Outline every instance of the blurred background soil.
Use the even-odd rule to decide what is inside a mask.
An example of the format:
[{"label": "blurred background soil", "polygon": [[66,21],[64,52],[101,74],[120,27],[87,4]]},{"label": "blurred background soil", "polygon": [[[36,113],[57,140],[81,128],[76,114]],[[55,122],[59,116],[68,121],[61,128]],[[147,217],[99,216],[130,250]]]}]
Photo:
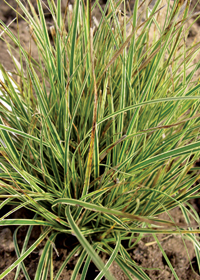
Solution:
[{"label": "blurred background soil", "polygon": [[[161,244],[173,266],[180,280],[200,280],[198,272],[197,262],[193,246],[190,241],[184,239],[178,235],[172,235],[168,236],[160,235],[158,237]],[[129,251],[131,257],[139,266],[154,269],[149,270],[145,270],[151,279],[156,279],[169,280],[174,278],[161,252],[151,236],[146,235],[133,250]],[[2,272],[16,260],[14,245],[12,234],[16,227],[2,227],[0,230],[0,273]],[[33,56],[37,58],[37,49],[31,39],[29,29],[27,25],[20,17],[17,24],[17,20],[10,25],[11,30],[16,34],[18,29],[21,42],[26,49],[30,51]],[[68,240],[64,237],[59,240],[57,246],[59,254],[54,256],[55,272],[57,271],[72,248],[71,244],[76,240]],[[34,276],[43,245],[43,243],[38,246],[38,250],[34,252],[24,261],[31,279],[34,279]],[[10,56],[5,42],[0,37],[0,63],[10,72],[14,71],[13,62]],[[5,4],[3,0],[0,0],[0,19],[7,25],[16,17],[16,13],[9,6]],[[189,31],[186,43],[189,46],[195,42],[200,41],[200,20],[199,18]],[[77,255],[70,262],[68,266],[64,271],[60,279],[69,280],[78,257]],[[109,268],[117,280],[124,280],[128,279],[115,263]],[[184,222],[181,210],[177,208],[171,211],[170,214],[175,222]],[[22,247],[27,228],[26,226],[20,228],[18,236],[19,247]],[[31,218],[32,214],[25,210],[19,211],[10,218],[27,218]],[[98,272],[93,264],[91,265],[88,273],[87,280],[93,280],[97,276]],[[47,0],[44,0],[44,10],[48,26],[52,26],[52,20],[46,6]],[[34,243],[40,233],[40,228],[36,227],[30,239],[29,245]],[[196,12],[200,12],[200,2],[191,0],[191,11]],[[192,201],[193,206],[199,213],[200,205],[200,201]],[[7,0],[8,4],[21,12],[16,5],[15,0]],[[13,271],[4,278],[6,280],[14,280],[15,271]],[[101,15],[99,9],[94,9],[94,15],[98,20]],[[68,0],[62,0],[62,11],[64,14]],[[0,211],[0,218],[9,210],[5,208]],[[19,54],[17,48],[13,48],[17,51],[12,53],[19,59]],[[107,0],[101,0],[100,2],[103,8]],[[130,0],[130,8],[132,9],[134,4],[134,0]],[[17,279],[22,280],[25,279],[22,273]],[[188,27],[193,22],[194,18],[191,18],[188,23]],[[37,7],[36,0],[32,0],[34,7]],[[195,61],[200,60],[200,54],[199,52]],[[167,214],[163,214],[161,218],[167,218]],[[197,77],[200,77],[200,72],[196,72]],[[106,261],[108,256],[101,256]],[[25,5],[27,1],[22,1]],[[2,35],[0,30],[1,37]]]}]

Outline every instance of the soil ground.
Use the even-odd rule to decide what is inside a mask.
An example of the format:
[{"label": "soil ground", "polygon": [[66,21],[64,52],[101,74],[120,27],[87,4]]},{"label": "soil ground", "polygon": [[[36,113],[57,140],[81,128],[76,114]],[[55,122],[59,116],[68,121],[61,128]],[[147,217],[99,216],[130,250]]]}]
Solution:
[{"label": "soil ground", "polygon": [[[191,242],[183,240],[181,236],[171,235],[170,236],[160,235],[159,239],[180,280],[200,280],[197,268],[197,261],[195,255],[194,249]],[[153,241],[152,236],[145,236],[134,249],[129,252],[133,260],[137,262],[141,267],[152,268],[151,270],[145,270],[151,279],[158,279],[167,280],[174,279],[170,270],[161,252],[158,247]],[[2,227],[0,230],[0,274],[16,260],[16,257],[13,240],[13,233],[16,227]],[[60,236],[56,246],[60,256],[54,255],[55,273],[69,253],[76,240],[69,239],[65,236]],[[24,262],[31,279],[34,279],[34,276],[43,245],[42,242],[36,251],[30,255]],[[4,42],[0,39],[0,61],[8,71],[13,71],[13,64]],[[1,0],[0,18],[8,25],[15,16],[15,12]],[[30,34],[25,22],[19,19],[19,26],[21,42],[28,48],[30,43]],[[196,40],[200,40],[200,19],[193,26],[190,31],[187,40],[187,44],[190,45]],[[78,257],[74,257],[68,266],[64,271],[60,279],[69,280]],[[109,268],[117,280],[126,280],[127,278],[115,263]],[[183,222],[183,218],[180,209],[176,208],[170,213],[175,222]],[[18,233],[18,240],[19,246],[21,249],[26,233],[27,227],[23,226]],[[88,280],[94,280],[98,272],[93,264],[91,265],[87,277]],[[19,211],[10,218],[18,217],[23,218],[31,217],[31,214],[25,210]],[[37,226],[32,234],[29,244],[30,245],[36,240],[40,233],[40,228]],[[193,201],[192,204],[200,214],[200,201]],[[13,271],[4,278],[6,280],[14,280],[15,271]],[[200,3],[195,7],[196,1],[192,1],[191,7],[194,7],[196,12],[200,11]],[[11,26],[11,31],[16,32],[18,25],[14,22]],[[15,0],[6,0],[10,5],[16,8],[16,4]],[[7,207],[0,210],[0,217],[8,211]],[[36,56],[37,50],[31,44],[32,55]],[[64,11],[67,0],[62,0],[62,9]],[[18,280],[25,280],[23,274],[19,275]],[[48,22],[48,11],[46,8],[46,17]],[[97,10],[95,16],[99,18],[99,13]],[[16,59],[20,58],[16,51]],[[132,7],[134,1],[131,1],[130,6]],[[36,6],[36,1],[31,2]],[[196,60],[200,59],[199,53]],[[51,24],[51,20],[49,17],[49,24]],[[102,0],[102,7],[105,3]],[[106,260],[106,256],[102,257]]]}]

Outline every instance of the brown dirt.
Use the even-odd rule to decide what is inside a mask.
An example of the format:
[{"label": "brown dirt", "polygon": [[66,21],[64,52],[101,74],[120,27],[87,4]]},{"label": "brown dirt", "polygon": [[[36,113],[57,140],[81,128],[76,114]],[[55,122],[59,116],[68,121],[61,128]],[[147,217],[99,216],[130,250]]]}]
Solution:
[{"label": "brown dirt", "polygon": [[[168,236],[164,235],[159,235],[158,238],[165,252],[172,264],[180,280],[200,280],[200,276],[198,275],[197,264],[193,244],[189,241],[184,239],[178,235],[172,235]],[[148,269],[144,271],[149,275],[150,279],[175,280],[158,246],[152,236],[148,236],[146,235],[133,250],[130,250],[129,253],[133,260],[140,266],[144,268],[151,268],[151,270]],[[12,236],[16,227],[3,227],[0,231],[0,274],[16,260],[15,250]],[[56,241],[56,245],[59,255],[58,257],[54,251],[54,272],[56,273],[64,260],[72,249],[77,240],[72,238],[69,236],[60,235]],[[37,266],[45,241],[43,241],[38,247],[24,262],[30,277],[33,279],[37,268]],[[67,280],[71,279],[71,276],[78,257],[78,255],[70,260],[70,262],[63,272],[60,278],[62,280]],[[113,263],[110,270],[117,280],[127,280],[128,278],[121,270],[116,263]],[[17,236],[19,248],[21,248],[28,228],[24,226],[20,228]],[[170,214],[176,223],[183,222],[183,217],[180,209],[176,208]],[[93,280],[98,275],[98,271],[94,265],[91,265],[86,280]],[[31,213],[27,212],[27,210],[21,210],[20,212],[16,212],[11,218],[31,218]],[[28,246],[32,245],[39,236],[40,232],[40,227],[35,227],[30,239]],[[7,280],[14,280],[15,270],[14,270],[3,279]],[[19,280],[25,280],[22,272],[17,279]],[[163,214],[159,217],[167,220],[167,215]],[[196,209],[200,209],[198,203],[194,201]],[[0,211],[0,217],[6,212],[4,209]],[[107,257],[102,256],[106,261]],[[137,279],[132,276],[133,280]]]},{"label": "brown dirt", "polygon": [[[197,268],[197,262],[192,244],[187,240],[183,240],[180,236],[174,235],[169,236],[161,235],[160,234],[159,239],[180,280],[200,280]],[[132,258],[140,267],[152,268],[152,270],[145,270],[151,279],[156,279],[169,280],[174,278],[157,244],[153,243],[154,239],[150,236],[145,236],[133,250],[129,252]],[[12,235],[16,227],[2,227],[0,230],[0,274],[15,261],[16,257]],[[59,257],[54,253],[54,268],[56,273],[71,249],[69,245],[61,235],[58,239],[56,246],[59,253]],[[41,252],[44,243],[41,243],[35,252],[32,253],[24,262],[30,276],[33,280]],[[8,71],[13,71],[13,63],[11,60],[4,42],[0,39],[0,61]],[[15,16],[15,12],[13,11],[6,5],[1,2],[0,19],[4,21],[7,25]],[[19,22],[21,43],[22,42],[28,49],[30,41],[30,35],[26,24],[20,20]],[[192,27],[187,40],[187,44],[190,45],[194,42],[195,38],[200,38],[200,20]],[[70,280],[76,262],[78,257],[74,257],[70,262],[68,266],[61,275],[60,279]],[[124,280],[128,279],[115,263],[111,266],[110,270],[116,278],[118,280]],[[180,209],[177,208],[171,211],[171,215],[175,222],[182,222],[183,220]],[[18,233],[18,238],[19,246],[21,249],[26,233],[27,227],[21,227]],[[40,233],[40,227],[35,227],[30,239],[29,246],[36,240]],[[87,278],[89,280],[93,280],[98,273],[94,265],[91,265]],[[14,280],[15,270],[14,270],[3,279],[7,280]],[[27,209],[17,214],[20,218],[27,217]],[[32,41],[31,48],[33,56],[36,56],[37,52]],[[17,24],[13,23],[11,27],[12,31],[17,33]],[[200,206],[200,201],[194,202],[194,206],[199,212]],[[7,0],[9,4],[16,8],[15,0]],[[8,209],[0,209],[0,217],[5,214]],[[62,9],[64,11],[67,0],[62,0]],[[21,273],[17,280],[23,280],[25,279],[22,273]],[[200,11],[200,3],[196,7],[196,11]],[[192,1],[191,6],[195,6],[196,1]],[[98,19],[99,13],[97,10],[95,15]],[[48,20],[48,9],[45,10]],[[19,54],[16,52],[16,58],[19,59]],[[200,53],[196,59],[196,60],[200,60]],[[36,1],[32,1],[35,6],[36,6]],[[130,1],[132,6],[134,1]]]}]

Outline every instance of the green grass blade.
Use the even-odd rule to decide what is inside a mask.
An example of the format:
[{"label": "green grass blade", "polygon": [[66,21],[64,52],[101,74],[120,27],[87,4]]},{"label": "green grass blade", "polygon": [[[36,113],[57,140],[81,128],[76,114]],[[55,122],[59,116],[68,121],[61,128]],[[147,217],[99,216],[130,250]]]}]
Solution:
[{"label": "green grass blade", "polygon": [[66,216],[74,233],[81,244],[85,249],[99,270],[102,271],[108,280],[116,279],[110,275],[110,274],[106,269],[104,264],[101,259],[94,250],[87,240],[82,234],[80,230],[75,223],[71,215],[70,206],[67,206],[66,209]]},{"label": "green grass blade", "polygon": [[19,258],[8,268],[2,273],[0,275],[0,279],[2,279],[10,272],[19,264],[33,251],[37,248],[37,247],[48,234],[48,233],[52,230],[48,228],[48,229],[45,230],[41,235],[29,248],[24,254],[19,257],[21,258]]}]

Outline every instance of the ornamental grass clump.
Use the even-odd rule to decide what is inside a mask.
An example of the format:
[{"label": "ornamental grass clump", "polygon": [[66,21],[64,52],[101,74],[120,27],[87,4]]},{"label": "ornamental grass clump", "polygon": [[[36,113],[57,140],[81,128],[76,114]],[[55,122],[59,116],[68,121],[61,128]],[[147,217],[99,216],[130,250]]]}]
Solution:
[{"label": "ornamental grass clump", "polygon": [[[199,81],[194,79],[194,75],[200,66],[200,62],[194,63],[194,58],[199,49],[199,41],[187,47],[185,43],[189,29],[186,24],[191,16],[189,12],[189,1],[174,1],[171,7],[168,0],[166,7],[162,7],[160,0],[150,9],[146,0],[141,3],[136,0],[131,17],[126,17],[125,2],[107,1],[104,11],[97,0],[92,6],[89,1],[76,0],[72,10],[67,7],[64,17],[61,12],[61,0],[48,0],[48,9],[53,21],[51,28],[47,26],[41,0],[37,0],[37,12],[29,0],[25,7],[20,0],[16,0],[22,14],[17,14],[25,20],[38,50],[38,58],[33,58],[20,42],[20,36],[15,36],[10,29],[1,21],[1,38],[5,40],[16,68],[11,74],[0,64],[2,76],[0,80],[0,208],[6,205],[12,205],[11,211],[0,218],[0,226],[19,225],[14,234],[14,243],[18,259],[0,275],[0,280],[16,267],[16,280],[22,271],[26,279],[30,279],[23,261],[43,241],[44,247],[33,279],[58,279],[73,256],[79,256],[71,278],[76,279],[81,268],[81,279],[85,279],[91,260],[100,272],[95,279],[100,279],[105,275],[106,279],[114,279],[109,270],[110,265],[115,261],[129,279],[150,279],[143,269],[132,260],[128,251],[135,247],[145,234],[151,234],[157,243],[176,280],[178,277],[157,237],[160,233],[173,234],[180,234],[182,239],[189,239],[194,245],[198,264],[200,264],[198,232],[199,217],[187,200],[199,197],[199,170],[195,163],[200,157],[199,125],[200,119],[199,107],[200,91]],[[53,257],[56,252],[56,241],[61,234],[77,237],[77,243],[60,267],[55,274]],[[31,210],[35,215],[33,219],[10,219],[9,215],[22,208]],[[24,225],[29,226],[22,250],[18,249],[17,230]],[[168,211],[178,206],[185,217],[185,222],[176,224]],[[32,230],[39,225],[42,233],[32,245],[27,246]],[[94,7],[98,7],[102,15],[100,21],[91,19]],[[169,215],[169,220],[164,220],[158,217],[163,211]],[[165,8],[166,15],[162,24],[158,19]],[[101,253],[105,253],[109,258],[105,264],[100,257]],[[120,4],[124,4],[124,16],[119,10]],[[14,50],[17,48],[20,59],[16,60]],[[12,40],[12,45],[8,43],[7,36]]]}]

